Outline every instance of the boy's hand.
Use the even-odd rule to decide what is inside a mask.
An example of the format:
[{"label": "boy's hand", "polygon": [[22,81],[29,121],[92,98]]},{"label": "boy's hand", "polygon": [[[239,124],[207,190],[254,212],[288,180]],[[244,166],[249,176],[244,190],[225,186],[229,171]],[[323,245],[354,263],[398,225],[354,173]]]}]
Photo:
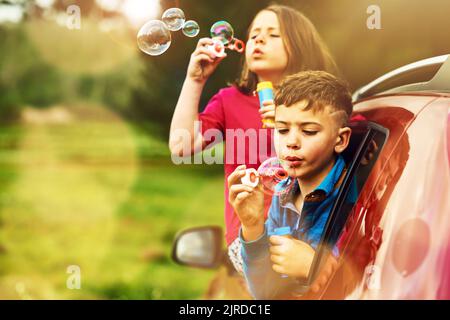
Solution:
[{"label": "boy's hand", "polygon": [[187,72],[187,77],[196,82],[205,83],[208,78],[212,74],[219,64],[226,56],[218,58],[217,59],[216,55],[207,49],[206,46],[214,44],[211,38],[203,38],[199,40],[197,45],[196,50],[192,53]]},{"label": "boy's hand", "polygon": [[241,222],[244,240],[249,241],[255,240],[260,237],[264,230],[264,195],[261,184],[254,188],[241,183],[240,179],[245,175],[246,165],[241,165],[235,169],[235,171],[228,177],[229,197],[229,201]]},{"label": "boy's hand", "polygon": [[270,248],[271,260],[273,263],[272,267],[275,272],[292,277],[301,278],[307,278],[315,253],[314,249],[308,244],[302,241],[288,237],[282,236],[271,236],[270,239],[271,246]]},{"label": "boy's hand", "polygon": [[260,114],[264,123],[264,127],[267,128],[274,128],[275,120],[275,106],[273,100],[268,100],[263,102],[263,107],[260,108],[259,111]]},{"label": "boy's hand", "polygon": [[313,293],[318,293],[326,284],[329,280],[330,278],[337,269],[338,265],[338,263],[335,257],[330,253],[325,263],[319,273],[317,277],[312,284],[309,290]]}]

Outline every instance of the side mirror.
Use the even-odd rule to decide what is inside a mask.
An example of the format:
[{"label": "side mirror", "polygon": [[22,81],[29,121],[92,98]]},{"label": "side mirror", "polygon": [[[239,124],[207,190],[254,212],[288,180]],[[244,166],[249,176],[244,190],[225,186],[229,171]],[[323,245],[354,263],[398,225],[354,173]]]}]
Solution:
[{"label": "side mirror", "polygon": [[172,259],[179,264],[202,268],[217,268],[223,263],[222,231],[221,227],[215,226],[208,226],[206,227],[198,227],[185,230],[178,234],[175,239],[172,252]]}]

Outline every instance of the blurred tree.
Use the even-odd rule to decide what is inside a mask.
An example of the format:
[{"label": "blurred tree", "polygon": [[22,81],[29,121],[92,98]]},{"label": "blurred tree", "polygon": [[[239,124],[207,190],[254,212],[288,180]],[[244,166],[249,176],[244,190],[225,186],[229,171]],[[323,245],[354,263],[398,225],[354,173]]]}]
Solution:
[{"label": "blurred tree", "polygon": [[14,120],[18,116],[23,105],[29,105],[41,107],[57,102],[63,93],[60,86],[61,80],[61,76],[54,68],[40,60],[38,55],[34,49],[30,44],[26,35],[21,25],[7,25],[5,26],[0,26],[0,42],[2,46],[0,58],[0,119],[3,121],[9,121]]},{"label": "blurred tree", "polygon": [[43,62],[34,65],[28,69],[20,76],[18,84],[18,89],[21,95],[21,99],[23,103],[36,107],[46,107],[59,101],[63,96],[61,84],[61,78],[62,76],[56,69],[49,65]]}]

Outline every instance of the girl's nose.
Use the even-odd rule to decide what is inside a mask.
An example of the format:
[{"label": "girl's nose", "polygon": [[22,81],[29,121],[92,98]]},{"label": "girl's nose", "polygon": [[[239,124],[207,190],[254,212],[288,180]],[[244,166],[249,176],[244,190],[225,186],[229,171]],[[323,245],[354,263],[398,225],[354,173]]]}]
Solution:
[{"label": "girl's nose", "polygon": [[265,39],[263,35],[261,33],[257,35],[255,41],[256,43],[260,43],[264,44],[265,43]]}]

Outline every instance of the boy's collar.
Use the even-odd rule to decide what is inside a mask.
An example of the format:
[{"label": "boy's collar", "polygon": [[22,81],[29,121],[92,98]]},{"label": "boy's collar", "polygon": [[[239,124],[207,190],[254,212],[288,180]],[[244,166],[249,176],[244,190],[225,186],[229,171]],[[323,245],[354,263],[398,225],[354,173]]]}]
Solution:
[{"label": "boy's collar", "polygon": [[320,190],[324,191],[326,196],[327,196],[334,190],[335,186],[338,181],[345,166],[345,162],[342,156],[340,155],[336,157],[336,161],[332,169],[321,183],[313,192]]}]

